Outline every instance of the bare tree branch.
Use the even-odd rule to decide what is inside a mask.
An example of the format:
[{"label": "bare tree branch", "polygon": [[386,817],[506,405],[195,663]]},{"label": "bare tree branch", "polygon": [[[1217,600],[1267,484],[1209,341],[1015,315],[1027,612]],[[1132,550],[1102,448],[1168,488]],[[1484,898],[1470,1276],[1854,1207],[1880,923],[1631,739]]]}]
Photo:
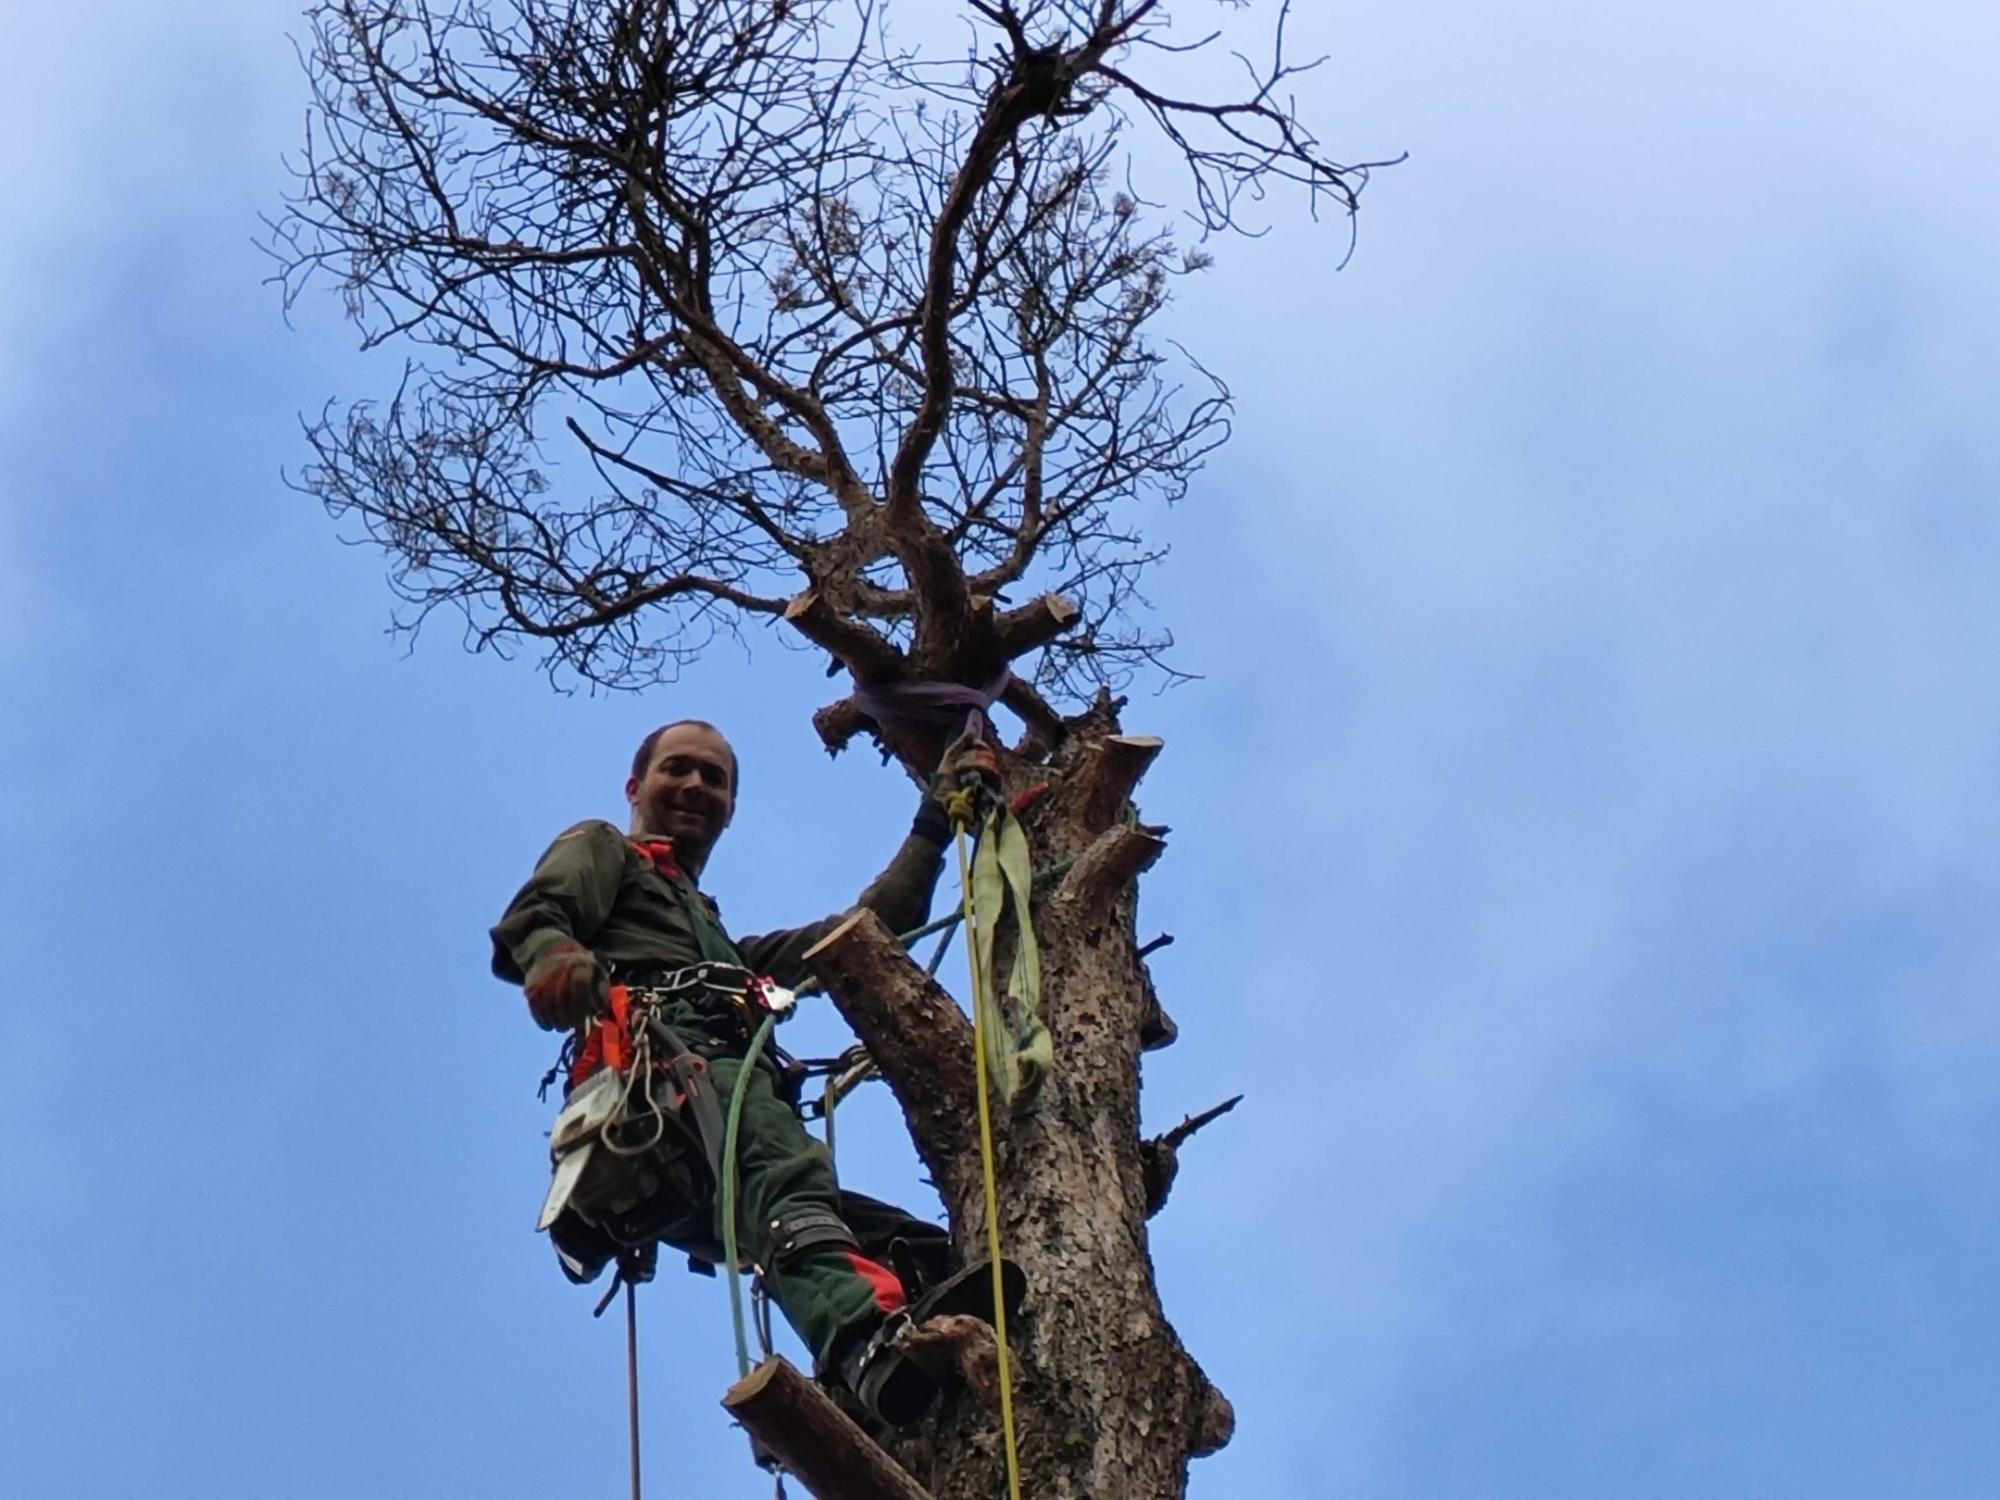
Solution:
[{"label": "bare tree branch", "polygon": [[1178,1148],[1196,1133],[1240,1104],[1244,1096],[1238,1094],[1198,1114],[1185,1117],[1179,1124],[1161,1135],[1141,1143],[1141,1162],[1144,1180],[1147,1218],[1155,1215],[1165,1206],[1178,1172]]},{"label": "bare tree branch", "polygon": [[[1177,498],[1229,429],[1229,392],[1181,350],[1150,335],[1178,279],[1209,264],[1126,185],[1133,128],[1160,131],[1186,164],[1201,233],[1239,227],[1238,206],[1282,185],[1350,211],[1368,172],[1329,160],[1292,113],[1280,7],[1271,57],[1213,102],[1153,79],[1148,59],[1180,59],[1215,38],[1178,39],[1156,0],[967,0],[973,40],[962,52],[889,42],[880,0],[602,0],[317,0],[303,49],[314,99],[293,193],[268,238],[288,300],[331,278],[369,346],[403,340],[414,352],[394,399],[328,410],[306,426],[315,455],[296,482],[386,552],[410,631],[441,606],[460,612],[475,647],[535,645],[548,669],[614,688],[657,682],[742,618],[780,618],[870,681],[905,677],[984,683],[1012,661],[1039,701],[1073,702],[1160,659],[1171,639],[1143,624],[1140,579],[1162,550],[1143,541],[1142,508]],[[1075,628],[1054,632],[1034,604],[992,609],[1018,586],[1075,601]]]},{"label": "bare tree branch", "polygon": [[[1141,1142],[1141,1053],[1173,1040],[1136,936],[1134,879],[1163,853],[1165,828],[1137,824],[1131,800],[1160,743],[1120,733],[1118,687],[1139,670],[1175,677],[1140,588],[1163,551],[1154,522],[1231,432],[1229,388],[1162,330],[1176,291],[1277,192],[1350,214],[1371,169],[1333,161],[1295,113],[1285,0],[1263,0],[1270,52],[1227,51],[1257,0],[1232,1],[1216,35],[1179,31],[1161,0],[964,0],[941,10],[901,0],[310,0],[301,51],[313,99],[290,198],[268,233],[287,305],[315,284],[336,287],[365,347],[401,346],[402,376],[382,398],[328,406],[304,425],[311,455],[291,481],[386,557],[402,630],[455,611],[474,649],[532,649],[557,677],[625,689],[667,680],[720,635],[765,622],[825,654],[857,687],[813,716],[831,751],[864,732],[923,779],[972,702],[994,695],[1027,726],[1000,768],[1041,872],[1032,903],[1052,1064],[1037,1092],[995,1122],[992,1168],[1006,1191],[988,1207],[975,1027],[870,911],[837,924],[806,958],[885,1076],[950,1218],[961,1277],[994,1229],[1030,1288],[1009,1334],[1011,1399],[1027,1416],[1022,1469],[1034,1494],[1178,1496],[1190,1458],[1228,1441],[1234,1416],[1165,1321],[1148,1261],[1146,1215],[1166,1199],[1180,1143],[1218,1110]],[[860,1438],[796,1372],[770,1366],[732,1393],[731,1407],[823,1494],[928,1493],[950,1500],[995,1494],[1000,1433],[985,1400],[946,1399],[914,1434]],[[998,1394],[998,1349],[971,1306],[896,1338],[899,1357]],[[1149,202],[1141,180],[1162,141],[1175,190]],[[986,959],[1004,972],[1020,930],[1004,922]]]}]

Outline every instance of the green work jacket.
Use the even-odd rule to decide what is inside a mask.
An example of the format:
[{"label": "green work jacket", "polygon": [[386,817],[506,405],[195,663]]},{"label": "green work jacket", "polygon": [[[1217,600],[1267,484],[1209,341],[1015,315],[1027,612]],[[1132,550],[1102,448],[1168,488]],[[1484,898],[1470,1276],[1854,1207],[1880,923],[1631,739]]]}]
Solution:
[{"label": "green work jacket", "polygon": [[[572,940],[593,951],[615,976],[652,974],[718,959],[714,938],[728,942],[716,904],[684,874],[670,879],[613,824],[591,819],[557,837],[492,931],[494,974],[518,984],[538,956],[555,941]],[[906,931],[924,924],[944,857],[940,845],[913,832],[880,875],[862,893],[856,905],[876,912],[894,932]],[[733,942],[745,968],[793,987],[808,977],[801,958],[849,913],[843,912],[800,927],[779,930]],[[708,924],[710,940],[705,951],[698,923]]]}]

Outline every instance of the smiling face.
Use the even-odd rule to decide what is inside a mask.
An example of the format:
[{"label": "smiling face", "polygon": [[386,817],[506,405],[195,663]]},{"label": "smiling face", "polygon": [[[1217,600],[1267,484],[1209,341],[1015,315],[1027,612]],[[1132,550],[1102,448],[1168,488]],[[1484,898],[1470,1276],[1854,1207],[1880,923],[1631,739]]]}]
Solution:
[{"label": "smiling face", "polygon": [[664,838],[672,841],[678,861],[691,872],[698,872],[734,811],[735,757],[726,739],[706,724],[684,723],[667,726],[656,735],[642,769],[627,780],[626,794],[631,810],[631,836],[638,838]]}]

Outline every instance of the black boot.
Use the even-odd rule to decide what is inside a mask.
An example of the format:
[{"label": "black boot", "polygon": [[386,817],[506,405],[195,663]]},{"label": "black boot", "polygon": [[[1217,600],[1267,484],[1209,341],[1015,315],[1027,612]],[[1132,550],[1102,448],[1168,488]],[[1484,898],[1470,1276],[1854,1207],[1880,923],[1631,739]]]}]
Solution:
[{"label": "black boot", "polygon": [[[915,1301],[885,1318],[872,1332],[838,1358],[836,1367],[844,1384],[866,1411],[892,1427],[911,1427],[921,1420],[939,1395],[943,1373],[929,1368],[906,1350],[906,1336],[911,1329],[937,1318],[961,1314],[994,1322],[991,1263],[980,1260],[931,1287]],[[1026,1294],[1026,1276],[1014,1262],[1002,1259],[1002,1283],[1007,1315],[1012,1319]]]}]

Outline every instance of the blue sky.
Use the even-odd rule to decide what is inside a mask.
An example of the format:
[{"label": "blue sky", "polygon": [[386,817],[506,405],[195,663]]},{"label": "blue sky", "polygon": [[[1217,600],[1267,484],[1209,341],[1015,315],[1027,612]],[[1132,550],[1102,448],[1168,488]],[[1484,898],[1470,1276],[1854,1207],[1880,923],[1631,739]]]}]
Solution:
[{"label": "blue sky", "polygon": [[[1194,1470],[1194,1496],[1982,1496],[1998,1490],[1995,1256],[2000,758],[2000,443],[1991,420],[2000,347],[2000,107],[1989,84],[2000,15],[1964,6],[1345,7],[1314,0],[1296,19],[1300,48],[1333,52],[1307,107],[1349,157],[1413,154],[1371,189],[1359,255],[1336,276],[1337,235],[1283,222],[1190,287],[1175,328],[1238,392],[1239,436],[1157,530],[1177,548],[1151,591],[1199,684],[1132,703],[1127,723],[1168,739],[1144,807],[1176,830],[1141,920],[1181,935],[1155,968],[1184,1040],[1147,1063],[1147,1109],[1161,1123],[1241,1089],[1247,1104],[1195,1144],[1152,1243],[1169,1312],[1239,1409],[1237,1442]],[[711,874],[732,923],[796,920],[842,904],[896,842],[908,791],[864,757],[826,762],[805,721],[825,690],[813,661],[759,636],[647,698],[557,697],[528,665],[465,656],[442,628],[408,654],[387,638],[380,567],[277,479],[302,453],[295,414],[387,383],[322,304],[285,329],[252,240],[303,116],[283,6],[216,0],[197,9],[131,2],[10,17],[0,63],[0,760],[7,1180],[0,1305],[0,1497],[617,1493],[619,1330],[592,1322],[527,1228],[540,1192],[544,1039],[484,971],[484,928],[557,827],[616,807],[621,760],[655,721],[700,712],[736,738],[749,791]],[[766,1494],[714,1404],[732,1369],[720,1286],[682,1278],[646,1298],[648,1440],[661,1493]],[[903,1194],[914,1170],[881,1098],[843,1115],[843,1164],[856,1185]]]}]

